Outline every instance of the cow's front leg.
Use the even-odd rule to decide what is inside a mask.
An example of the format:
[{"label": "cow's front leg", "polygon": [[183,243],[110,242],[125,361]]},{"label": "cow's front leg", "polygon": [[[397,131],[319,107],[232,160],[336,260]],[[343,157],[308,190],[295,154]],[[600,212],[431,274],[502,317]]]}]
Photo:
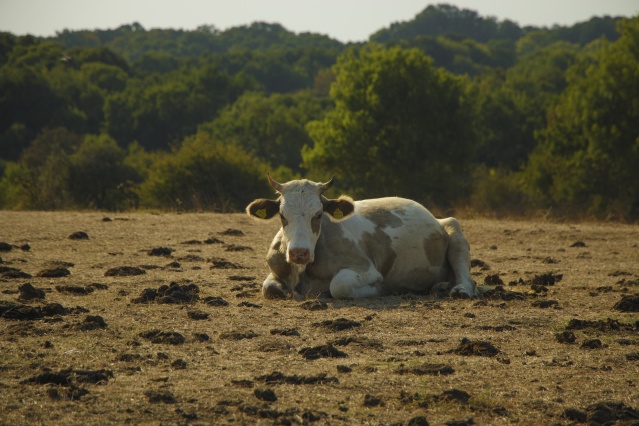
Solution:
[{"label": "cow's front leg", "polygon": [[272,274],[270,274],[263,283],[262,290],[263,297],[269,299],[283,299],[287,298],[291,296],[291,291],[281,282]]},{"label": "cow's front leg", "polygon": [[308,290],[305,282],[300,275],[293,275],[288,278],[292,278],[291,282],[284,282],[271,273],[265,280],[263,283],[262,290],[263,297],[270,299],[285,299],[291,297],[299,301],[305,300],[307,297]]},{"label": "cow's front leg", "polygon": [[330,292],[333,297],[337,299],[344,298],[360,298],[380,296],[382,292],[382,285],[383,277],[378,271],[371,267],[369,271],[363,273],[350,269],[342,269],[332,279],[330,285]]}]

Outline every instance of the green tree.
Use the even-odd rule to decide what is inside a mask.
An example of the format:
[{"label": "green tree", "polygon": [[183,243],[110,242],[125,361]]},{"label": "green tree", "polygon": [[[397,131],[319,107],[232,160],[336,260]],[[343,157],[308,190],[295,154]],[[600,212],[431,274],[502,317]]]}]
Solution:
[{"label": "green tree", "polygon": [[24,68],[9,65],[5,65],[0,70],[0,142],[0,157],[9,160],[17,160],[27,141],[29,141],[46,126],[55,126],[55,118],[65,110],[64,99],[51,85],[47,78],[40,72],[32,67]]},{"label": "green tree", "polygon": [[125,89],[127,84],[128,76],[125,71],[118,67],[101,63],[88,63],[82,65],[80,70],[88,79],[91,83],[108,93],[115,92],[119,92]]},{"label": "green tree", "polygon": [[142,54],[140,57],[133,65],[134,70],[142,74],[151,74],[156,73],[163,74],[177,71],[181,65],[179,60],[176,56],[166,52],[160,52],[153,51]]},{"label": "green tree", "polygon": [[511,21],[504,21],[500,23],[493,17],[480,17],[476,11],[468,9],[461,9],[449,4],[439,4],[428,6],[411,21],[393,23],[390,27],[378,31],[370,37],[370,41],[385,42],[401,39],[407,39],[422,35],[434,36],[452,33],[471,38],[480,42],[485,42],[494,38],[516,38],[521,35],[521,29]]},{"label": "green tree", "polygon": [[398,48],[384,49],[374,44],[359,50],[351,50],[340,57],[335,67],[336,81],[331,88],[331,96],[335,102],[335,109],[328,112],[323,120],[309,123],[308,130],[314,142],[314,146],[305,148],[302,155],[306,166],[314,173],[324,177],[335,174],[342,186],[358,195],[376,196],[401,194],[423,200],[429,199],[442,204],[448,203],[461,194],[463,184],[466,180],[471,149],[475,139],[471,124],[470,106],[465,95],[465,80],[451,75],[443,69],[436,69],[429,58],[418,49],[405,50]]},{"label": "green tree", "polygon": [[54,209],[67,208],[71,206],[68,190],[68,172],[69,156],[79,145],[82,138],[64,128],[57,128],[53,129],[44,129],[22,153],[19,163],[9,163],[2,186],[8,196],[4,198],[7,207],[18,208],[45,209]]},{"label": "green tree", "polygon": [[568,70],[568,86],[561,96],[558,103],[549,113],[548,125],[542,136],[542,142],[531,158],[527,171],[528,180],[538,195],[560,205],[570,205],[576,209],[587,209],[593,214],[603,214],[614,213],[627,219],[639,218],[639,121],[639,17],[620,24],[621,37],[614,43],[602,42],[594,52],[585,54]]},{"label": "green tree", "polygon": [[302,146],[312,143],[304,127],[309,121],[321,118],[323,114],[330,104],[328,100],[315,97],[306,93],[288,94],[273,94],[269,96],[261,93],[249,92],[243,95],[233,104],[225,108],[215,120],[200,127],[218,140],[236,143],[248,152],[275,166],[285,166],[296,172],[300,171]]},{"label": "green tree", "polygon": [[78,207],[114,210],[128,206],[128,194],[126,190],[129,183],[138,181],[139,177],[133,168],[125,164],[125,153],[109,135],[86,135],[76,152],[69,157],[69,189],[70,195]]},{"label": "green tree", "polygon": [[6,32],[0,32],[0,66],[4,65],[8,60],[10,55],[16,44],[18,40],[18,37]]},{"label": "green tree", "polygon": [[160,76],[151,76],[143,80],[129,80],[125,90],[108,95],[104,104],[104,129],[124,147],[136,140],[146,149],[167,149],[173,144],[177,144],[186,137],[195,133],[199,124],[209,121],[216,117],[221,108],[235,101],[243,91],[252,86],[252,82],[241,74],[231,76],[225,72],[217,70],[210,66],[202,66]]},{"label": "green tree", "polygon": [[477,123],[479,135],[475,161],[490,167],[500,167],[511,171],[520,170],[537,144],[535,134],[546,127],[546,112],[557,100],[566,87],[566,71],[575,61],[580,48],[576,45],[563,42],[558,42],[547,47],[539,49],[521,59],[512,67],[505,71],[496,70],[486,73],[474,81],[473,90],[476,100],[475,119]]},{"label": "green tree", "polygon": [[52,126],[60,126],[65,127],[77,133],[99,133],[103,117],[104,96],[99,87],[92,83],[88,76],[78,70],[67,67],[58,66],[47,72],[47,78],[51,87],[62,100],[63,107],[50,112]]}]

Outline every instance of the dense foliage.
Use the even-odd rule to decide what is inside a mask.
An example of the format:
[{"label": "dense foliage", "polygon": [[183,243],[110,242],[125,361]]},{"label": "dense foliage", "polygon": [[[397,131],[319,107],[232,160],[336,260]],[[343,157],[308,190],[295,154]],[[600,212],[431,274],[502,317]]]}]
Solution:
[{"label": "dense foliage", "polygon": [[395,23],[374,33],[367,43],[345,45],[324,35],[290,32],[278,24],[256,23],[221,31],[210,25],[193,30],[146,29],[136,23],[109,30],[63,31],[48,39],[0,33],[0,208],[53,209],[87,208],[108,209],[147,208],[237,210],[253,197],[272,195],[263,175],[270,170],[280,181],[304,175],[321,180],[336,175],[336,189],[360,197],[402,195],[443,208],[456,206],[497,213],[524,213],[531,209],[630,220],[639,220],[639,83],[639,18],[596,17],[570,27],[534,28],[479,15],[474,11],[443,4],[427,7],[411,21]]},{"label": "dense foliage", "polygon": [[352,50],[341,56],[335,68],[337,79],[331,90],[331,96],[335,102],[335,109],[327,113],[323,120],[309,123],[308,128],[314,146],[303,151],[304,163],[309,169],[328,177],[331,173],[352,193],[359,196],[381,196],[396,195],[399,188],[405,196],[445,203],[451,195],[462,194],[462,186],[468,179],[467,171],[475,138],[472,127],[467,125],[471,120],[470,109],[464,91],[464,80],[432,65],[431,59],[418,49],[405,50],[399,48],[383,49],[373,44],[362,49]]}]

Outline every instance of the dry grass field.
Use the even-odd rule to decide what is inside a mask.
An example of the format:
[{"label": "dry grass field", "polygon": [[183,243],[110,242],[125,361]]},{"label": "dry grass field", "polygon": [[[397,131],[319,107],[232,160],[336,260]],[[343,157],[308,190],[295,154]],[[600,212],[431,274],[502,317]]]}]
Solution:
[{"label": "dry grass field", "polygon": [[412,294],[362,300],[304,302],[263,300],[259,288],[267,273],[264,257],[278,223],[262,224],[240,214],[121,214],[0,211],[0,251],[0,423],[9,425],[192,424],[372,424],[434,425],[507,424],[637,424],[639,417],[639,226],[604,223],[562,223],[459,218],[471,245],[472,275],[478,284],[502,285],[480,299],[459,300]]}]

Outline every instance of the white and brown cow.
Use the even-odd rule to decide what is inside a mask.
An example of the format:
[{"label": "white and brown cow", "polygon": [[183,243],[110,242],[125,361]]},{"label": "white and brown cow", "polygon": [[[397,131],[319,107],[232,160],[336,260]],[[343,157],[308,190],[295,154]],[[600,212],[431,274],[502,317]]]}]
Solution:
[{"label": "white and brown cow", "polygon": [[299,300],[329,292],[335,298],[358,298],[405,292],[426,292],[450,288],[450,294],[471,297],[477,296],[476,287],[470,276],[470,262],[469,247],[456,218],[436,219],[426,208],[412,200],[394,197],[355,201],[345,196],[335,199],[327,199],[321,194],[331,187],[333,179],[326,183],[317,183],[307,180],[296,180],[281,184],[273,180],[269,174],[269,184],[281,195],[277,200],[257,199],[247,207],[247,213],[254,218],[267,220],[279,215],[282,225],[271,245],[267,255],[267,262],[271,272],[263,283],[263,295],[267,298],[283,298],[291,296]]}]

